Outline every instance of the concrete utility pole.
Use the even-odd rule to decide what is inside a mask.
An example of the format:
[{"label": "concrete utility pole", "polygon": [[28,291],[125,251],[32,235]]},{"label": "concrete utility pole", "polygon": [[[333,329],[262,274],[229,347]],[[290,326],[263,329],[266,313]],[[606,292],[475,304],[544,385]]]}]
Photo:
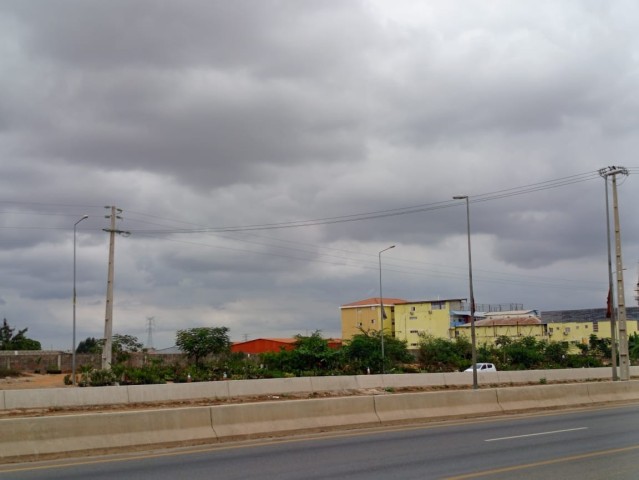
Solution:
[{"label": "concrete utility pole", "polygon": [[609,205],[608,182],[607,177],[605,173],[605,169],[601,169],[600,174],[604,179],[605,185],[606,211],[607,243],[608,264],[609,290],[607,300],[607,312],[610,316],[611,340],[611,346],[612,380],[615,381],[619,380],[618,373],[617,331],[614,295],[612,261],[611,253],[610,230]]},{"label": "concrete utility pole", "polygon": [[628,338],[627,333],[625,298],[624,289],[620,226],[618,204],[616,175],[621,174],[626,176],[629,174],[627,168],[612,166],[606,169],[602,169],[598,172],[605,177],[612,176],[613,211],[615,235],[616,269],[617,293],[617,315],[619,334],[619,356],[620,380],[624,381],[628,381],[630,377],[629,366]]},{"label": "concrete utility pole", "polygon": [[123,211],[113,206],[108,206],[104,208],[111,209],[111,214],[104,217],[110,220],[110,229],[102,229],[110,234],[108,272],[106,304],[104,339],[105,341],[102,356],[102,369],[110,369],[112,361],[112,331],[113,309],[113,291],[114,269],[114,257],[115,235],[117,233],[127,236],[131,233],[116,229],[116,219],[122,219],[117,215]]},{"label": "concrete utility pole", "polygon": [[155,325],[155,317],[151,316],[150,316],[146,318],[147,328],[147,339],[146,348],[150,349],[154,349],[153,342],[153,329]]}]

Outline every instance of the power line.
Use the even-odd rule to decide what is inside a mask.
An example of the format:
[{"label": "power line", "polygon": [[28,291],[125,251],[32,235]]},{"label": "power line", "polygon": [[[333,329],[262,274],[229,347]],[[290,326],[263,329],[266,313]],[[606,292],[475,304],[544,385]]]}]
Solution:
[{"label": "power line", "polygon": [[[234,232],[304,227],[343,223],[375,219],[426,212],[446,208],[459,206],[459,202],[451,200],[446,200],[426,204],[362,213],[306,220],[238,226],[216,227],[207,227],[191,229],[183,229],[175,228],[168,230],[132,230],[136,233],[173,234],[183,233]],[[584,173],[547,181],[472,196],[471,203],[476,203],[494,200],[557,188],[568,185],[589,181],[599,178],[598,171]]]}]

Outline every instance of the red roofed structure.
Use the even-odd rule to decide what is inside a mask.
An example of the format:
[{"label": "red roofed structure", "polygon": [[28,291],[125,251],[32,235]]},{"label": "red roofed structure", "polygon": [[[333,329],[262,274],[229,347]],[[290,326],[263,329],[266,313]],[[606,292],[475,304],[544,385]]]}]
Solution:
[{"label": "red roofed structure", "polygon": [[[259,338],[257,339],[250,340],[243,342],[236,342],[232,344],[231,349],[232,352],[241,352],[247,354],[258,354],[270,352],[275,353],[285,350],[287,351],[294,350],[297,339],[295,338]],[[341,347],[342,343],[340,339],[328,339],[328,346],[331,348],[337,349]]]}]

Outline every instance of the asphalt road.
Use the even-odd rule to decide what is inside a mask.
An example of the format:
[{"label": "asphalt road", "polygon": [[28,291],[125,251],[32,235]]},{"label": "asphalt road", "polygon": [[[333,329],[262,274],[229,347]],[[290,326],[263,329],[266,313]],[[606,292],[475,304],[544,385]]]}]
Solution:
[{"label": "asphalt road", "polygon": [[221,479],[228,480],[275,479],[279,480],[348,479],[376,480],[381,479],[515,479],[519,480],[540,479],[579,479],[636,480],[639,476],[639,403],[620,407],[609,407],[539,415],[452,422],[426,426],[408,426],[325,435],[313,438],[294,438],[179,450],[143,453],[113,457],[73,459],[55,462],[0,466],[0,479],[24,480],[29,479],[92,480],[109,479],[128,480]]}]

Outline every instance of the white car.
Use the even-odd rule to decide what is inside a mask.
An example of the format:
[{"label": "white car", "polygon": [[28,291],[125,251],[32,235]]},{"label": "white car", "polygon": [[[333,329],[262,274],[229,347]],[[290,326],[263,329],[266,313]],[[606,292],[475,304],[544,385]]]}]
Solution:
[{"label": "white car", "polygon": [[[490,363],[476,363],[476,368],[478,372],[497,372],[497,370],[494,364]],[[473,367],[471,366],[464,371],[467,372],[471,372],[473,371]]]}]

